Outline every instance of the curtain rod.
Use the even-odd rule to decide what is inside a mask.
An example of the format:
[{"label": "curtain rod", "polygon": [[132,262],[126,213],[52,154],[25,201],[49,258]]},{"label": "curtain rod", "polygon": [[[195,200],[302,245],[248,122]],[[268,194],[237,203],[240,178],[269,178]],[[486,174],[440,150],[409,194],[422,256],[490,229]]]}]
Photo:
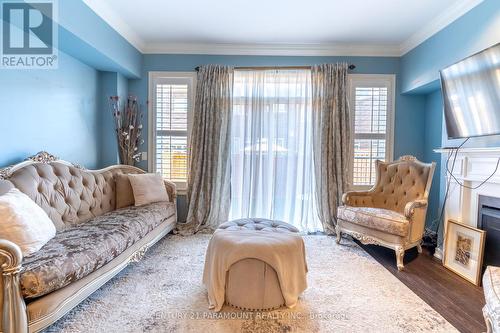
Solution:
[{"label": "curtain rod", "polygon": [[[289,70],[298,69],[310,69],[313,67],[311,66],[269,66],[255,67],[249,66],[251,67],[242,66],[244,67],[234,67],[235,70],[265,70],[286,69],[291,69]],[[353,70],[357,67],[353,64],[349,64],[348,68],[349,70]],[[199,70],[199,66],[198,66],[194,69],[197,71]]]}]

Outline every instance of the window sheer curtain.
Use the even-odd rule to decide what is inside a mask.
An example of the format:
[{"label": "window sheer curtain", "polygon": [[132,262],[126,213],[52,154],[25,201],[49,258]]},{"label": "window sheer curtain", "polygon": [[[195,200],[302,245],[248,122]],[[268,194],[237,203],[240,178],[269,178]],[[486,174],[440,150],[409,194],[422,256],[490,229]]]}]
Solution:
[{"label": "window sheer curtain", "polygon": [[231,136],[231,198],[230,219],[249,217],[256,217],[282,220],[294,225],[303,231],[313,232],[324,229],[317,214],[313,157],[313,114],[311,110],[311,70],[290,70],[234,70],[233,109]]}]

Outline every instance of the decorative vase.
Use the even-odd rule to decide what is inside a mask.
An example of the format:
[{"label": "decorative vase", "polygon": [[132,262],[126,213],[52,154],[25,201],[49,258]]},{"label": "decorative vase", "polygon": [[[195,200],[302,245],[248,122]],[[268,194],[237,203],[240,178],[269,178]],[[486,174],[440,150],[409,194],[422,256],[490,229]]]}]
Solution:
[{"label": "decorative vase", "polygon": [[120,110],[120,98],[117,96],[110,96],[110,107],[113,116],[118,147],[119,158],[121,164],[132,165],[140,161],[140,153],[137,148],[145,142],[141,137],[142,133],[142,123],[143,115],[141,111],[136,97],[132,96],[128,97],[123,110]]}]

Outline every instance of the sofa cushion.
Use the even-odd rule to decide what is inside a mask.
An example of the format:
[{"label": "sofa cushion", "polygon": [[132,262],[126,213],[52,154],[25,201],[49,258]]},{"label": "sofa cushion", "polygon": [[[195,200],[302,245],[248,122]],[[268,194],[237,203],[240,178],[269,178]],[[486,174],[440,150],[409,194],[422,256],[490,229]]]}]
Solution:
[{"label": "sofa cushion", "polygon": [[116,209],[122,208],[134,205],[135,201],[132,187],[129,179],[127,174],[115,174],[116,194]]},{"label": "sofa cushion", "polygon": [[338,209],[337,217],[342,220],[348,221],[349,222],[388,233],[400,236],[405,236],[408,234],[409,226],[409,222],[404,215],[394,211],[380,208],[363,207],[341,206]]},{"label": "sofa cushion", "polygon": [[175,204],[168,202],[163,202],[140,207],[133,206],[113,211],[76,226],[62,230],[36,253],[23,259],[23,268],[20,279],[22,293],[25,298],[33,298],[41,296],[65,286],[90,274],[112,260],[133,244],[139,240],[169,217],[175,214]]},{"label": "sofa cushion", "polygon": [[18,245],[21,249],[23,256],[26,256],[36,252],[56,234],[56,229],[53,223],[42,208],[41,208],[26,195],[15,188],[11,188],[6,194],[0,196],[0,238],[11,241]]},{"label": "sofa cushion", "polygon": [[141,206],[157,202],[162,202],[169,201],[169,199],[163,179],[160,174],[149,173],[147,174],[130,174],[128,175],[131,186],[133,191],[135,206]]}]

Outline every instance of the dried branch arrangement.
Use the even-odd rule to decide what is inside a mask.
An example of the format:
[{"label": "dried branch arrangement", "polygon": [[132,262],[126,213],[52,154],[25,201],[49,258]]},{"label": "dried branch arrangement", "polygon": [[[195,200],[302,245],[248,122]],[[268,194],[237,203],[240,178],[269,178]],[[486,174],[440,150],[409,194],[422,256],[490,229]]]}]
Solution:
[{"label": "dried branch arrangement", "polygon": [[119,153],[120,163],[128,165],[134,165],[135,162],[139,162],[141,155],[137,148],[145,142],[141,137],[143,125],[142,124],[143,115],[141,111],[136,97],[130,96],[127,99],[124,110],[120,111],[120,100],[118,96],[110,96],[110,108],[113,115],[116,135]]}]

